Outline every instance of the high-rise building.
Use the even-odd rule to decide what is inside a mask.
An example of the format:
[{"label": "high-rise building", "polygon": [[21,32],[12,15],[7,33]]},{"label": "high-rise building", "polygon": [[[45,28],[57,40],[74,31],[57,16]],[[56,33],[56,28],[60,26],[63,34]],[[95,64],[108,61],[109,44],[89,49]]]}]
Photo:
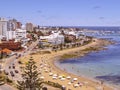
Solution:
[{"label": "high-rise building", "polygon": [[8,31],[15,31],[17,28],[17,20],[16,19],[12,19],[8,21]]},{"label": "high-rise building", "polygon": [[26,23],[26,30],[29,31],[33,31],[33,24],[31,23]]},{"label": "high-rise building", "polygon": [[0,18],[0,35],[5,36],[6,38],[7,26],[7,20],[4,18]]},{"label": "high-rise building", "polygon": [[17,22],[17,26],[16,27],[17,29],[21,29],[22,25],[22,23],[21,22]]}]

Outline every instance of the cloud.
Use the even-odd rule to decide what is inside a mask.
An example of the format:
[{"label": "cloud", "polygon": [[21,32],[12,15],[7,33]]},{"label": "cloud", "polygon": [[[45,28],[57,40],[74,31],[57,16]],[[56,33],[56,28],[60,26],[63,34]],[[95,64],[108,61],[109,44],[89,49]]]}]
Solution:
[{"label": "cloud", "polygon": [[98,9],[102,7],[99,6],[95,6],[91,9]]}]

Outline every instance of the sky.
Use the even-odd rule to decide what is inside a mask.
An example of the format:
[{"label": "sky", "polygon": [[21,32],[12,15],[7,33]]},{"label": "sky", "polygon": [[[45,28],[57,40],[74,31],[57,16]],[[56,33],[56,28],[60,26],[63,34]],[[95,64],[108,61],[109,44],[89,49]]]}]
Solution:
[{"label": "sky", "polygon": [[34,24],[44,26],[120,26],[120,0],[0,0],[0,17],[3,17],[9,19],[15,18],[16,19],[24,24],[27,22],[31,22]]}]

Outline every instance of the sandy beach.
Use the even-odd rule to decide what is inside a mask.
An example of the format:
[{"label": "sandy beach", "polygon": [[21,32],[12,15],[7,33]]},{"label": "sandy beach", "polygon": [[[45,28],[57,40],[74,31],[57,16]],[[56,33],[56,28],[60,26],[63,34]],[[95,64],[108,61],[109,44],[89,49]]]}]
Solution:
[{"label": "sandy beach", "polygon": [[[66,88],[66,90],[113,90],[112,88],[106,85],[102,84],[100,83],[102,82],[96,82],[87,78],[78,76],[73,74],[71,74],[67,72],[64,69],[64,71],[60,69],[54,64],[55,60],[60,60],[61,56],[65,54],[72,54],[77,53],[79,57],[80,56],[84,56],[85,54],[91,52],[89,51],[84,52],[83,50],[89,47],[95,47],[100,49],[104,49],[102,47],[107,45],[110,44],[108,41],[104,40],[99,40],[97,39],[93,42],[92,42],[89,44],[79,47],[67,49],[61,51],[53,52],[49,53],[51,54],[43,54],[37,53],[33,55],[32,56],[36,63],[38,67],[38,69],[41,73],[40,78],[44,79],[44,81],[51,81],[57,83],[58,83],[65,86]],[[29,56],[25,56],[20,59],[22,62],[26,62],[31,56],[32,55],[27,55]]]}]

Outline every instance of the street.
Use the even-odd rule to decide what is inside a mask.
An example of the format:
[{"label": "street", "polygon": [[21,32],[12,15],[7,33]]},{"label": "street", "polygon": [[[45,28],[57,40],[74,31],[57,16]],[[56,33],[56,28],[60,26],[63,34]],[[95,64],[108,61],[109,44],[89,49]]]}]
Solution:
[{"label": "street", "polygon": [[[18,63],[19,58],[23,57],[30,54],[34,47],[38,44],[38,39],[37,41],[32,43],[28,48],[29,49],[19,52],[17,52],[17,55],[21,55],[22,56],[18,57],[18,59],[15,58],[18,56],[14,55],[8,58],[4,59],[4,62],[2,66],[3,66],[2,69],[6,71],[5,72],[9,73],[8,74],[7,76],[12,80],[15,82],[19,81],[17,80],[22,80],[21,75],[21,71],[19,66]],[[9,89],[9,85],[5,85],[7,84],[0,86],[0,90],[15,90],[10,88]],[[17,74],[15,71],[15,70],[19,72]],[[11,74],[12,71],[13,74]]]}]

